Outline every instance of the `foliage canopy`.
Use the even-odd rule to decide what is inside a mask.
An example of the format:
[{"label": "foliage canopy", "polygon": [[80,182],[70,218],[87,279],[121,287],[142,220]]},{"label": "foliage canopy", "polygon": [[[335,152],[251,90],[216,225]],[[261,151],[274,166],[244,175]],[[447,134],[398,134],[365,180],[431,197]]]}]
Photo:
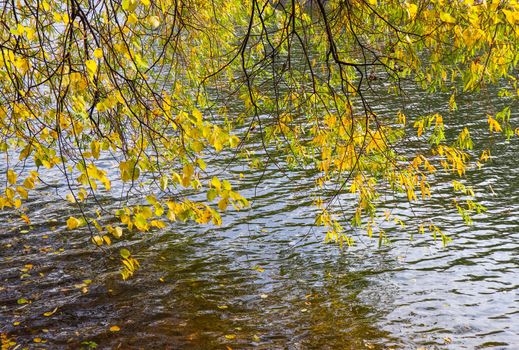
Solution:
[{"label": "foliage canopy", "polygon": [[[383,192],[402,193],[413,204],[431,197],[430,179],[439,172],[453,172],[461,177],[472,163],[486,161],[491,154],[474,155],[469,128],[452,138],[446,137],[445,113],[456,110],[456,97],[493,85],[500,85],[500,95],[518,99],[517,75],[519,32],[519,6],[517,1],[373,0],[108,0],[98,1],[76,0],[4,1],[1,15],[0,42],[0,149],[5,159],[5,186],[0,197],[0,207],[16,210],[28,224],[31,218],[23,207],[31,192],[51,180],[48,169],[59,173],[69,192],[65,198],[82,212],[65,223],[70,230],[87,224],[97,245],[110,244],[112,239],[122,239],[129,230],[145,231],[165,227],[165,219],[221,224],[221,212],[231,205],[238,210],[249,205],[224,176],[212,176],[211,161],[214,157],[243,158],[259,169],[274,164],[281,169],[300,168],[316,170],[316,187],[337,184],[335,193],[314,198],[318,213],[315,224],[325,227],[327,241],[353,244],[352,227],[359,227],[383,240],[385,234],[378,224],[389,217],[377,210]],[[415,83],[430,93],[450,92],[450,103],[433,115],[377,115],[372,92],[383,90],[387,96],[398,96]],[[470,188],[455,180],[452,189],[469,199],[454,202],[464,219],[470,222],[470,214],[482,210]],[[485,116],[490,130],[512,138],[515,132],[510,122],[510,108]],[[345,222],[330,205],[340,192],[351,192],[357,204]],[[113,182],[122,193],[119,209],[105,209],[98,197],[110,192]],[[125,250],[122,255],[125,279],[137,268],[138,262]],[[420,152],[412,155],[400,148],[405,136],[423,144]],[[447,239],[435,223],[421,223],[420,228]],[[196,193],[205,193],[207,200],[195,200]],[[95,215],[86,209],[90,203],[98,209]]]}]

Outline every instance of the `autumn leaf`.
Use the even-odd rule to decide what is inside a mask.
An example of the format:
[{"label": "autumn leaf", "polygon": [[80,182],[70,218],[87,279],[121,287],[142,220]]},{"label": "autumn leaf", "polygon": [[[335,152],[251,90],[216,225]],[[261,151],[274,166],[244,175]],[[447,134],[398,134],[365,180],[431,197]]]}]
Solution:
[{"label": "autumn leaf", "polygon": [[58,309],[58,307],[55,308],[51,311],[50,311],[43,313],[43,316],[48,317],[53,316],[51,315],[55,314]]},{"label": "autumn leaf", "polygon": [[112,332],[118,332],[120,331],[120,327],[116,325],[112,325],[114,326],[110,326],[109,330]]},{"label": "autumn leaf", "polygon": [[67,228],[70,230],[72,230],[80,226],[81,222],[80,220],[74,217],[70,217],[67,221]]}]

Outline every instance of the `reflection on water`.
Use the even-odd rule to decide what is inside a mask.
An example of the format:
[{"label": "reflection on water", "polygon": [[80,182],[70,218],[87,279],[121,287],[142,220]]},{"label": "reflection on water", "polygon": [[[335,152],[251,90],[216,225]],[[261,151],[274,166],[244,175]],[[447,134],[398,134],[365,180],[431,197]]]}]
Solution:
[{"label": "reflection on water", "polygon": [[[513,349],[519,342],[519,290],[516,276],[519,263],[519,180],[518,139],[506,143],[496,138],[491,146],[497,158],[479,172],[468,172],[479,198],[490,211],[475,217],[473,226],[464,226],[456,213],[435,200],[416,210],[416,214],[433,220],[453,237],[453,242],[445,249],[425,236],[409,241],[409,234],[393,230],[391,245],[379,248],[369,240],[358,241],[357,247],[341,252],[334,246],[322,244],[322,235],[311,230],[313,210],[311,203],[312,179],[305,173],[291,172],[291,181],[273,167],[264,174],[262,182],[257,186],[260,174],[248,173],[241,167],[229,168],[229,176],[238,179],[241,171],[246,177],[237,181],[243,194],[253,198],[253,210],[227,214],[223,227],[203,227],[192,224],[175,224],[160,233],[136,234],[127,244],[144,265],[134,279],[125,282],[119,279],[117,257],[107,258],[107,253],[92,248],[87,235],[62,229],[70,211],[51,194],[30,204],[34,225],[29,232],[3,213],[0,237],[0,328],[21,343],[43,348],[87,348],[95,342],[99,348],[169,348],[214,349],[237,348],[339,349],[432,348],[472,349],[477,348]],[[465,103],[464,119],[456,121],[480,130],[479,138],[487,137],[484,120],[485,107],[474,101]],[[403,218],[411,216],[406,204],[388,201],[395,214]],[[117,333],[109,330],[114,324],[121,328]],[[439,199],[448,184],[438,190]],[[118,243],[113,246],[114,253],[122,246]],[[423,108],[434,108],[429,100]],[[419,106],[411,105],[417,114]]]}]

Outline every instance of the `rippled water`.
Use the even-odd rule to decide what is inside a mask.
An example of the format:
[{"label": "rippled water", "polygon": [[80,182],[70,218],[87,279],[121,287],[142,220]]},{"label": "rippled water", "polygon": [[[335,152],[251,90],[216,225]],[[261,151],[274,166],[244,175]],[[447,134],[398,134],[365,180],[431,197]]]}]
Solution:
[{"label": "rippled water", "polygon": [[[449,185],[440,185],[436,199],[415,210],[415,215],[431,219],[449,233],[454,241],[445,248],[428,236],[409,238],[411,229],[387,229],[392,243],[378,249],[376,240],[361,239],[355,247],[341,252],[336,246],[323,244],[321,233],[312,229],[313,212],[310,193],[314,192],[311,174],[293,171],[286,175],[273,166],[264,174],[252,173],[239,166],[227,169],[242,193],[252,199],[252,209],[244,212],[232,212],[225,216],[222,228],[175,223],[160,233],[136,234],[125,244],[135,253],[143,267],[132,280],[122,281],[118,275],[119,264],[116,254],[122,243],[113,245],[114,258],[90,245],[88,234],[63,230],[64,222],[73,209],[56,200],[53,191],[29,204],[34,224],[28,232],[7,214],[1,215],[0,242],[0,329],[18,342],[36,348],[88,348],[88,340],[103,348],[153,348],[222,349],[229,348],[290,349],[383,349],[387,348],[468,349],[515,349],[519,347],[519,138],[506,142],[500,138],[488,139],[485,117],[490,102],[474,98],[459,104],[465,109],[457,113],[460,119],[446,121],[478,130],[479,148],[490,147],[495,158],[478,172],[470,171],[466,177],[489,212],[474,217],[474,226],[465,226],[457,213],[441,204],[442,193]],[[423,113],[440,103],[420,94],[419,104],[404,100],[407,113]],[[388,205],[396,215],[406,219],[412,215],[406,202],[388,198]],[[389,100],[380,104],[380,112],[396,110],[402,105]],[[113,324],[120,327],[119,333],[108,330]],[[18,305],[20,297],[32,302]],[[49,318],[42,314],[57,308]],[[92,284],[84,285],[82,280],[92,280]]]}]

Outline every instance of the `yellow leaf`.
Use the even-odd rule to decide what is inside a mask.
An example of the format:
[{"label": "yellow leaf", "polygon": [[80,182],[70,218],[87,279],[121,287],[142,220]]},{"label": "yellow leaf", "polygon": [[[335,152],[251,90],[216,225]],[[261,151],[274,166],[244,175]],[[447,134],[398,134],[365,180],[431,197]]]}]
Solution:
[{"label": "yellow leaf", "polygon": [[28,193],[27,191],[24,187],[18,186],[17,185],[16,190],[20,196],[21,197],[25,199],[29,198],[28,197]]},{"label": "yellow leaf", "polygon": [[80,225],[80,221],[76,218],[74,217],[70,217],[67,221],[67,228],[70,230],[72,230],[76,228]]},{"label": "yellow leaf", "polygon": [[108,329],[112,332],[116,332],[120,331],[120,327],[115,325],[113,326],[112,326]]},{"label": "yellow leaf", "polygon": [[255,266],[251,269],[258,271],[259,272],[263,272],[266,270],[258,265]]},{"label": "yellow leaf", "polygon": [[500,125],[497,121],[496,119],[492,118],[492,116],[488,115],[488,119],[489,129],[491,133],[494,129],[497,132],[501,132],[502,130],[501,126]]},{"label": "yellow leaf", "polygon": [[32,177],[28,177],[23,181],[23,185],[25,188],[32,189],[34,188],[34,179]]},{"label": "yellow leaf", "polygon": [[233,135],[229,137],[229,145],[233,148],[237,147],[239,145],[240,141],[240,140],[237,136]]},{"label": "yellow leaf", "polygon": [[9,201],[10,199],[10,201],[14,199],[15,192],[14,191],[12,188],[6,188],[5,193],[6,196]]},{"label": "yellow leaf", "polygon": [[35,29],[31,28],[25,28],[25,30],[28,40],[32,40],[36,38],[35,31],[36,33]]},{"label": "yellow leaf", "polygon": [[122,6],[123,10],[130,11],[128,12],[133,12],[136,8],[138,4],[138,0],[123,0],[122,2]]},{"label": "yellow leaf", "polygon": [[51,311],[46,312],[43,314],[45,317],[49,317],[53,315],[58,309],[58,307],[55,308]]},{"label": "yellow leaf", "polygon": [[226,209],[229,203],[230,202],[226,199],[228,198],[222,198],[218,203],[218,208],[223,211]]},{"label": "yellow leaf", "polygon": [[410,19],[413,20],[415,19],[417,12],[418,8],[416,4],[407,4],[407,11]]},{"label": "yellow leaf", "polygon": [[225,335],[225,338],[229,340],[231,340],[236,339],[236,335],[234,334],[227,334],[229,335]]},{"label": "yellow leaf", "polygon": [[112,233],[114,237],[119,238],[121,238],[123,233],[123,229],[121,227],[117,226],[117,228],[116,226]]},{"label": "yellow leaf", "polygon": [[25,29],[23,25],[19,23],[17,27],[17,29],[11,29],[11,33],[15,35],[23,35]]},{"label": "yellow leaf", "polygon": [[111,245],[111,240],[109,236],[105,235],[102,237],[104,241],[107,245]]},{"label": "yellow leaf", "polygon": [[220,180],[216,177],[213,177],[211,181],[211,184],[215,189],[219,191],[221,188],[221,184]]},{"label": "yellow leaf", "polygon": [[88,60],[85,62],[87,69],[87,70],[89,74],[91,77],[96,73],[97,69],[97,63],[93,60]]},{"label": "yellow leaf", "polygon": [[98,235],[96,235],[92,237],[92,241],[97,245],[99,246],[103,245],[104,240],[103,239],[103,238]]},{"label": "yellow leaf", "polygon": [[9,183],[11,184],[15,184],[17,180],[17,176],[15,172],[11,169],[10,168],[7,172],[7,178]]},{"label": "yellow leaf", "polygon": [[18,198],[16,198],[13,203],[15,208],[20,208],[21,206],[21,200]]},{"label": "yellow leaf", "polygon": [[101,59],[103,57],[103,53],[101,48],[98,48],[94,50],[94,57],[98,59]]},{"label": "yellow leaf", "polygon": [[156,28],[160,26],[160,20],[158,16],[151,16],[148,20],[150,24],[153,28]]},{"label": "yellow leaf", "polygon": [[193,109],[192,114],[195,119],[197,123],[201,123],[203,119],[203,115],[202,114],[197,108]]},{"label": "yellow leaf", "polygon": [[30,225],[31,222],[29,218],[26,214],[22,214],[21,217],[26,223],[26,224]]},{"label": "yellow leaf", "polygon": [[456,19],[453,16],[446,12],[441,12],[440,15],[440,19],[444,22],[454,24],[456,23]]},{"label": "yellow leaf", "polygon": [[160,229],[160,228],[164,228],[166,225],[163,221],[157,220],[152,220],[150,223],[151,225]]},{"label": "yellow leaf", "polygon": [[132,13],[128,16],[127,23],[128,25],[132,25],[138,22],[138,20],[137,16],[133,13]]},{"label": "yellow leaf", "polygon": [[91,144],[90,142],[90,151],[92,152],[92,156],[96,159],[99,159],[99,154],[101,151],[101,146],[98,142],[94,140]]}]

